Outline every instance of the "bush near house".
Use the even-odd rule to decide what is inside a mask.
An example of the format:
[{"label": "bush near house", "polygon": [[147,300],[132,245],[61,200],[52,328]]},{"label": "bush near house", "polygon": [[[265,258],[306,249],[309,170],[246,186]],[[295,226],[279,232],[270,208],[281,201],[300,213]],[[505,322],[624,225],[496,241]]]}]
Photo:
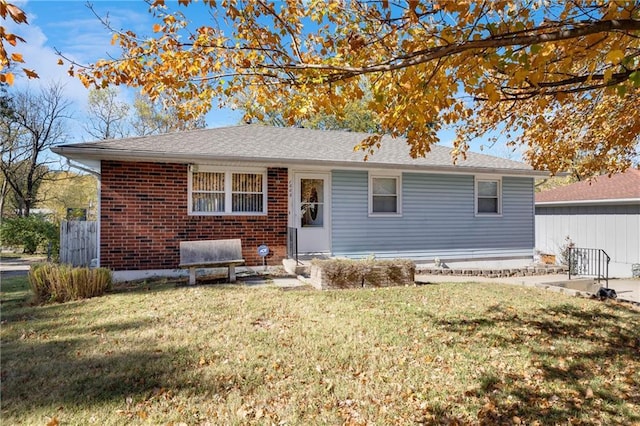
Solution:
[{"label": "bush near house", "polygon": [[407,259],[385,260],[376,260],[370,259],[362,260],[340,259],[330,259],[322,260],[314,259],[311,266],[311,281],[313,286],[320,289],[354,288],[361,287],[384,287],[414,284],[415,263]]},{"label": "bush near house", "polygon": [[46,251],[48,244],[52,244],[52,253],[59,253],[59,230],[56,224],[49,221],[43,215],[33,214],[29,216],[3,219],[0,229],[0,236],[3,246],[22,247],[24,253],[33,254],[39,250]]},{"label": "bush near house", "polygon": [[99,296],[109,289],[112,283],[112,279],[110,270],[103,268],[92,269],[86,268],[76,268],[66,265],[59,265],[51,263],[41,263],[30,266],[29,281],[36,303],[55,302],[62,302]]}]

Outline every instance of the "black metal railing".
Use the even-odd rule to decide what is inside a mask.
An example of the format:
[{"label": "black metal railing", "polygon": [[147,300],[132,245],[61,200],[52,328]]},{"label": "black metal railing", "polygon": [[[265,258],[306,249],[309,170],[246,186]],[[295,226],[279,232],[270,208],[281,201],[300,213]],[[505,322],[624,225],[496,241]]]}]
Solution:
[{"label": "black metal railing", "polygon": [[568,259],[569,275],[569,280],[573,276],[586,276],[595,277],[599,284],[602,279],[606,282],[606,286],[608,289],[608,275],[610,259],[609,255],[603,249],[595,249],[570,247]]},{"label": "black metal railing", "polygon": [[291,259],[295,259],[297,264],[299,263],[298,258],[298,247],[297,232],[297,228],[293,227],[287,227],[287,257]]}]

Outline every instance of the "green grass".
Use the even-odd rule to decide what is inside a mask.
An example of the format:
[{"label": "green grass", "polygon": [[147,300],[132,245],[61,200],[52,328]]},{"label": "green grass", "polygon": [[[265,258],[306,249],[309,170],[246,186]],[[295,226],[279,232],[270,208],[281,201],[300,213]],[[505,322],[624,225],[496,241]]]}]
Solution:
[{"label": "green grass", "polygon": [[278,289],[212,285],[183,287],[170,282],[146,283],[97,298],[55,305],[28,306],[25,278],[16,278],[2,281],[2,424],[45,424],[54,418],[62,424],[377,424],[640,424],[640,313],[627,305],[581,299],[524,287],[469,284],[451,284],[414,287],[329,291],[283,291]]}]

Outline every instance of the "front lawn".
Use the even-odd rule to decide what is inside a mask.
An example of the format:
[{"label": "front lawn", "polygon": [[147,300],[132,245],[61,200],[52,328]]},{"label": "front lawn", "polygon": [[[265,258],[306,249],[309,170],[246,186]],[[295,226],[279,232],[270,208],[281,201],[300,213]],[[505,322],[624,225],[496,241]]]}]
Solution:
[{"label": "front lawn", "polygon": [[183,287],[170,283],[149,283],[90,300],[45,306],[28,306],[25,278],[13,278],[2,281],[2,424],[143,424],[559,424],[631,424],[640,422],[640,313],[627,305],[581,299],[524,287],[469,284],[453,284],[398,288],[330,291],[284,291],[280,289],[214,285]]}]

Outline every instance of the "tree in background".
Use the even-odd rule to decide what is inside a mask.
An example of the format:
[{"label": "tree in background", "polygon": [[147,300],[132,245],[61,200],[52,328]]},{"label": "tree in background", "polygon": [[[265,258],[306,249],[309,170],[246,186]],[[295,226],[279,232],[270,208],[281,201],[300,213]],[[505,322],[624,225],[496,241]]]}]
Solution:
[{"label": "tree in background", "polygon": [[119,100],[119,92],[117,88],[106,88],[102,89],[92,89],[89,93],[88,98],[87,121],[84,126],[86,131],[96,140],[102,140],[127,137],[129,133],[128,124],[128,119],[130,107],[126,102]]},{"label": "tree in background", "polygon": [[367,109],[367,101],[356,100],[347,104],[338,112],[334,113],[320,112],[312,115],[302,123],[302,127],[331,130],[346,130],[355,132],[370,133],[376,133],[380,132],[380,126],[376,119],[376,115]]},{"label": "tree in background", "polygon": [[574,175],[569,174],[565,176],[551,176],[547,178],[536,179],[534,187],[536,192],[544,191],[571,184],[581,180]]},{"label": "tree in background", "polygon": [[28,216],[16,217],[4,219],[0,225],[0,238],[5,246],[18,247],[22,247],[24,253],[33,254],[40,250],[44,251],[47,250],[47,245],[51,244],[52,253],[57,253],[59,248],[59,230],[58,225],[48,220],[43,215],[37,214],[33,214]]},{"label": "tree in background", "polygon": [[89,92],[87,116],[86,131],[94,140],[102,140],[127,137],[131,135],[142,136],[167,133],[205,127],[206,123],[203,116],[185,119],[179,118],[176,110],[160,100],[153,101],[148,96],[138,95],[132,105],[120,99],[118,88],[109,87],[107,88],[93,89]]},{"label": "tree in background", "polygon": [[[377,123],[375,115],[368,110],[365,102],[357,100],[345,105],[343,109],[332,113],[320,112],[311,115],[307,118],[297,121],[294,125],[297,127],[328,130],[343,130],[366,133],[374,133],[379,132],[380,127]],[[255,117],[249,122],[256,122],[278,127],[283,127],[287,126],[287,121],[278,110],[261,111],[258,104],[245,103],[242,108],[246,117]]]},{"label": "tree in background", "polygon": [[2,118],[0,132],[2,136],[2,160],[0,169],[6,182],[11,189],[17,202],[17,208],[16,215],[21,216],[29,216],[31,210],[40,200],[38,196],[38,188],[49,175],[49,165],[54,161],[46,154],[50,147],[65,141],[66,135],[66,123],[70,106],[70,102],[63,96],[63,87],[59,85],[51,85],[37,93],[26,91],[15,92],[10,102],[11,115]]},{"label": "tree in background", "polygon": [[[371,91],[368,97],[347,102],[342,108],[309,114],[309,116],[294,123],[298,127],[328,130],[343,130],[367,133],[377,133],[381,131],[376,115],[368,109],[368,104],[371,100]],[[288,126],[287,120],[279,109],[268,109],[255,100],[250,90],[246,90],[245,92],[237,95],[234,100],[235,105],[245,112],[245,117],[253,117],[252,121],[279,127]],[[363,77],[361,85],[364,91],[368,91],[369,81]],[[288,98],[282,98],[279,103],[283,105],[287,104]]]},{"label": "tree in background", "polygon": [[[424,155],[438,139],[437,132],[445,127],[456,129],[453,155],[464,155],[472,138],[489,138],[496,131],[509,143],[526,147],[525,156],[533,166],[557,172],[571,167],[578,156],[582,156],[579,173],[585,175],[602,170],[612,173],[624,169],[636,161],[640,129],[640,8],[639,2],[492,1],[458,2],[447,0],[413,0],[408,2],[315,0],[305,1],[232,0],[193,5],[190,0],[180,0],[180,10],[171,10],[163,0],[153,0],[151,10],[155,20],[150,34],[141,36],[131,31],[115,31],[113,40],[123,50],[119,58],[101,60],[87,68],[71,69],[86,85],[123,84],[140,88],[153,99],[161,98],[172,103],[181,118],[204,114],[216,100],[222,105],[247,88],[265,111],[279,111],[289,126],[318,114],[329,115],[355,101],[364,101],[379,125],[381,133],[406,136],[413,156]],[[193,9],[200,15],[206,7],[212,15],[211,25],[194,27],[186,15]],[[380,144],[380,135],[372,135],[360,145],[368,154]],[[369,78],[372,98],[360,87],[360,76]]]},{"label": "tree in background", "polygon": [[68,209],[86,209],[87,214],[86,216],[87,220],[96,220],[98,197],[98,184],[97,179],[94,175],[88,174],[80,174],[68,171],[51,171],[48,179],[39,187],[39,198],[44,200],[41,205],[51,211],[52,220],[57,223],[67,219],[67,215]]},{"label": "tree in background", "polygon": [[161,97],[155,100],[146,95],[138,95],[133,104],[133,116],[131,122],[132,133],[138,136],[142,136],[169,133],[174,131],[191,130],[206,127],[206,123],[203,115],[195,115],[182,119],[177,109]]},{"label": "tree in background", "polygon": [[[6,83],[0,83],[0,138],[2,142],[1,150],[2,162],[5,163],[5,153],[7,156],[7,161],[10,161],[11,148],[13,145],[14,134],[13,136],[13,128],[10,124],[13,119],[13,109],[11,105],[11,99],[8,94],[6,88]],[[4,217],[4,211],[10,191],[9,185],[2,172],[0,174],[0,179],[1,183],[0,190],[0,218]]]}]

